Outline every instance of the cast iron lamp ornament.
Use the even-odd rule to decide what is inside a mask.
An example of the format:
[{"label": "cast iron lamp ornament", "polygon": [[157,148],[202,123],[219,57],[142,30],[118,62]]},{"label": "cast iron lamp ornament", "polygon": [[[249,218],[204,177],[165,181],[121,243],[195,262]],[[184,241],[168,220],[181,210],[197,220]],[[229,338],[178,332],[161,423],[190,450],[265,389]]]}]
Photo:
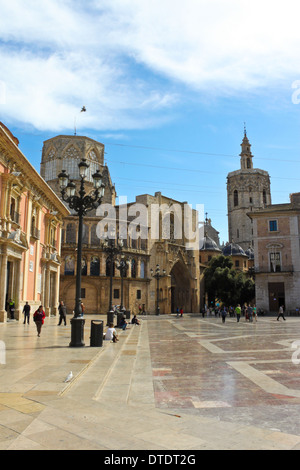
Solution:
[{"label": "cast iron lamp ornament", "polygon": [[159,302],[160,302],[159,295],[159,283],[160,279],[166,277],[167,275],[165,270],[164,268],[161,274],[160,269],[160,267],[157,263],[155,271],[155,273],[152,268],[150,271],[151,276],[157,280],[157,292],[156,311],[156,315],[160,315],[160,311]]},{"label": "cast iron lamp ornament", "polygon": [[82,159],[78,165],[80,178],[80,188],[77,196],[76,191],[76,186],[74,182],[69,180],[69,176],[64,169],[58,176],[63,201],[65,201],[71,209],[75,211],[79,218],[78,233],[77,261],[76,282],[76,295],[74,312],[74,316],[71,320],[71,341],[70,346],[79,347],[84,346],[83,337],[83,330],[84,322],[81,304],[81,280],[82,258],[82,244],[83,222],[83,217],[90,211],[97,208],[101,203],[104,193],[104,186],[102,183],[102,176],[99,169],[92,176],[94,188],[92,193],[86,194],[84,182],[89,166],[86,162],[86,159]]}]

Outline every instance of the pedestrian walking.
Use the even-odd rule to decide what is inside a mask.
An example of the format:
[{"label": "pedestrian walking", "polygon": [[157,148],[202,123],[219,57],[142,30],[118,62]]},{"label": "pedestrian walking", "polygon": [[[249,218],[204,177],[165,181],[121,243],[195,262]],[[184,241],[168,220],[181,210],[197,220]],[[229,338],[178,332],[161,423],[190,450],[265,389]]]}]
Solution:
[{"label": "pedestrian walking", "polygon": [[256,323],[257,321],[257,312],[256,305],[254,305],[253,308],[253,317],[255,321]]},{"label": "pedestrian walking", "polygon": [[28,301],[27,300],[23,308],[24,317],[24,321],[23,323],[25,324],[27,319],[27,323],[29,324],[30,318],[30,312],[31,308],[29,304],[28,305]]},{"label": "pedestrian walking", "polygon": [[38,309],[39,310],[36,310],[33,317],[36,324],[37,331],[38,335],[39,338],[40,336],[41,330],[44,323],[45,316],[45,312],[43,311],[43,307],[41,304]]},{"label": "pedestrian walking", "polygon": [[285,320],[286,320],[284,316],[284,308],[285,307],[281,306],[279,308],[279,313],[277,319],[278,322],[279,320],[279,318],[282,317],[284,321]]},{"label": "pedestrian walking", "polygon": [[223,323],[225,323],[225,321],[227,314],[227,310],[225,306],[221,309],[222,324]]},{"label": "pedestrian walking", "polygon": [[253,309],[251,305],[252,304],[249,304],[247,309],[247,313],[249,320],[249,322],[253,322]]},{"label": "pedestrian walking", "polygon": [[65,306],[63,301],[60,301],[60,304],[58,308],[59,316],[59,321],[58,325],[59,327],[62,323],[63,320],[66,327],[66,320],[67,310],[66,306]]},{"label": "pedestrian walking", "polygon": [[177,307],[176,312],[176,317],[179,317],[179,307]]},{"label": "pedestrian walking", "polygon": [[81,316],[83,316],[84,315],[85,307],[82,301],[81,304]]},{"label": "pedestrian walking", "polygon": [[240,320],[241,312],[241,308],[239,303],[235,309],[235,313],[237,320],[238,323]]},{"label": "pedestrian walking", "polygon": [[183,309],[181,306],[180,313],[180,317],[183,317]]}]

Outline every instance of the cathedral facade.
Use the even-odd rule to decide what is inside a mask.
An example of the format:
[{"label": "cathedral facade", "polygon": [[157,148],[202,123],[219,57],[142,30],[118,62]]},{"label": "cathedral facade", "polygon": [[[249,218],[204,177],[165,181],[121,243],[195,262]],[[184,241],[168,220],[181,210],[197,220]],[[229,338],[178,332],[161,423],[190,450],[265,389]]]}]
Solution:
[{"label": "cathedral facade", "polygon": [[[98,209],[92,211],[84,218],[81,297],[87,314],[107,313],[110,303],[110,268],[109,259],[103,245],[102,235],[108,232],[112,226],[118,238],[122,240],[123,247],[113,264],[112,305],[120,305],[122,299],[124,308],[138,314],[141,309],[149,313],[156,313],[158,304],[161,314],[175,312],[177,308],[183,308],[185,312],[199,312],[200,304],[200,278],[197,246],[190,243],[191,237],[185,231],[186,204],[163,196],[159,191],[153,195],[146,194],[137,196],[134,202],[116,205],[117,194],[111,179],[108,167],[104,163],[104,145],[89,138],[76,136],[57,136],[44,142],[41,165],[41,174],[60,199],[61,194],[57,176],[62,170],[66,170],[71,180],[78,186],[79,179],[78,164],[84,158],[89,166],[89,174],[85,181],[87,194],[92,188],[92,175],[95,171],[100,170],[105,188],[102,202]],[[67,305],[68,313],[72,313],[75,301],[76,265],[78,234],[78,216],[68,208],[71,214],[64,218],[61,243],[61,254],[60,299]],[[198,233],[197,211],[191,210],[189,217],[191,233]],[[119,267],[122,258],[126,263],[126,274],[122,277]],[[159,281],[154,277],[158,266],[163,275]]]}]

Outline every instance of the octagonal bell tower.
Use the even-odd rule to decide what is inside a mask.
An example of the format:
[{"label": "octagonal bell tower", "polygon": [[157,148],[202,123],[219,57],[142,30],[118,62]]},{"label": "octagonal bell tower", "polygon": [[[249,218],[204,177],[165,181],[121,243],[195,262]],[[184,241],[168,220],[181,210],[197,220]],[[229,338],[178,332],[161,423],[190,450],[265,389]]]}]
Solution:
[{"label": "octagonal bell tower", "polygon": [[253,246],[253,233],[252,220],[248,217],[247,213],[264,207],[271,204],[270,181],[268,172],[260,169],[253,168],[253,156],[251,150],[251,145],[247,136],[246,129],[244,129],[244,136],[241,144],[240,163],[241,169],[231,172],[227,176],[227,196],[228,218],[228,228],[229,242],[236,242],[245,250]]},{"label": "octagonal bell tower", "polygon": [[88,174],[85,185],[87,193],[93,189],[93,182],[92,175],[99,169],[103,177],[103,181],[105,188],[103,203],[115,204],[116,194],[115,188],[112,183],[108,167],[104,163],[104,145],[92,139],[83,136],[59,135],[44,142],[40,170],[41,175],[58,196],[61,199],[61,192],[57,176],[63,169],[67,171],[72,181],[79,184],[80,177],[79,176],[78,164],[84,157],[89,165]]}]

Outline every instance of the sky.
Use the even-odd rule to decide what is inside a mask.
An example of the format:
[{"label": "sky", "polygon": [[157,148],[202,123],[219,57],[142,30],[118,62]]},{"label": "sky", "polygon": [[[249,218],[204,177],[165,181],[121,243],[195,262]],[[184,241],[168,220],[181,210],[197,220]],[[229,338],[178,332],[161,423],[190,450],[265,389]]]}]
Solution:
[{"label": "sky", "polygon": [[[0,0],[0,119],[20,141],[19,148],[39,172],[43,141],[60,134],[84,135],[105,144],[105,158],[118,194],[131,202],[140,194],[160,192],[176,200],[189,203],[193,208],[202,204],[214,228],[220,232],[220,242],[228,241],[226,180],[228,173],[240,168],[239,154],[245,126],[252,149],[254,167],[268,171],[270,176],[272,203],[289,203],[289,193],[300,191],[300,36],[299,20],[300,6],[296,0],[251,0],[114,0]],[[80,112],[83,105],[87,108],[85,113]]]}]

